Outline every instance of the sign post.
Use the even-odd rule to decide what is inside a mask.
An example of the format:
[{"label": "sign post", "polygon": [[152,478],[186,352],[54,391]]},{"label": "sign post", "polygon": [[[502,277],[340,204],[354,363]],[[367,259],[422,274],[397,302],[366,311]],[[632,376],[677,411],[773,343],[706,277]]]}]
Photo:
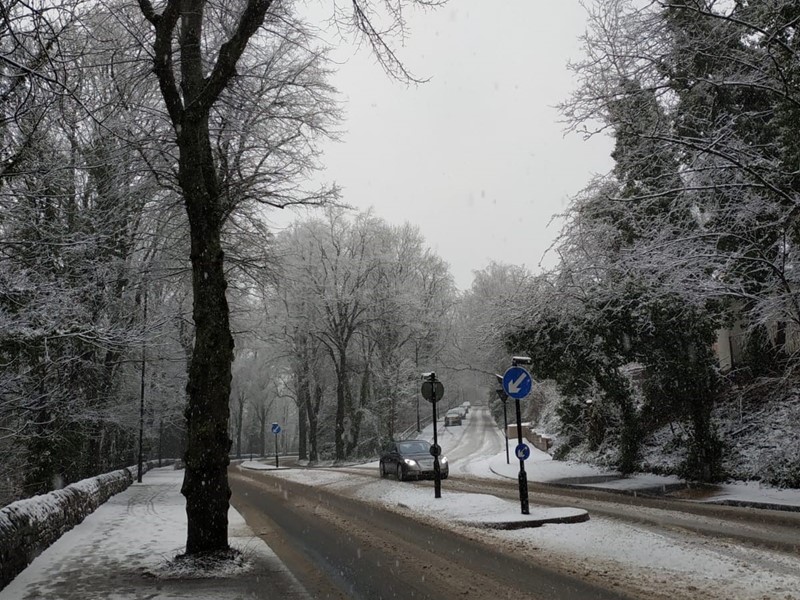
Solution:
[{"label": "sign post", "polygon": [[530,451],[529,447],[523,442],[520,404],[520,399],[525,397],[530,393],[532,386],[531,374],[517,363],[530,364],[530,359],[526,357],[515,357],[511,360],[513,366],[506,371],[503,376],[503,390],[506,395],[515,399],[518,444],[515,450],[515,454],[521,463],[518,478],[521,507],[521,513],[527,515],[529,511],[527,476],[525,469],[524,461],[529,457]]},{"label": "sign post", "polygon": [[434,459],[434,472],[435,498],[441,498],[441,472],[439,458],[441,454],[441,449],[438,444],[437,421],[437,402],[444,396],[444,388],[442,383],[436,379],[435,372],[422,374],[423,383],[421,390],[422,396],[432,404],[433,418],[433,430],[434,442],[431,449],[431,453]]},{"label": "sign post", "polygon": [[278,435],[281,431],[281,426],[277,422],[273,422],[271,428],[272,433],[275,434],[275,465],[276,469],[279,468],[278,440]]}]

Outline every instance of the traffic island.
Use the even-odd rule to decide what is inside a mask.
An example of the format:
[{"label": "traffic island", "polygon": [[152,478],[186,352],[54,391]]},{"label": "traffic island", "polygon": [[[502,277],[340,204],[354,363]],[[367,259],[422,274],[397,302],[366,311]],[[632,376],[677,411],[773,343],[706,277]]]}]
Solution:
[{"label": "traffic island", "polygon": [[492,515],[476,519],[458,519],[459,524],[486,529],[511,530],[540,527],[546,524],[571,524],[584,522],[589,520],[589,514],[586,510],[571,508],[552,508],[550,509],[536,509],[535,514],[529,515],[518,514]]}]

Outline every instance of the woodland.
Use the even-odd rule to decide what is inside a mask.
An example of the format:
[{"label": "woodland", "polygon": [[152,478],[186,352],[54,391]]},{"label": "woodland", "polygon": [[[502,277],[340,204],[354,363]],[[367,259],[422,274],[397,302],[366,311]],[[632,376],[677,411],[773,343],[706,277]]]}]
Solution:
[{"label": "woodland", "polygon": [[[554,382],[553,391],[561,400],[548,402],[562,437],[556,456],[569,457],[573,447],[626,473],[648,468],[713,482],[732,476],[800,487],[800,453],[796,441],[800,425],[797,392],[800,311],[798,301],[800,170],[800,4],[783,0],[722,2],[691,0],[640,3],[611,0],[590,5],[590,25],[583,39],[585,58],[571,65],[579,83],[575,93],[560,106],[571,129],[589,136],[604,133],[614,137],[613,170],[577,195],[564,216],[567,224],[553,247],[560,264],[544,275],[513,274],[516,289],[498,304],[500,331],[508,352],[530,354],[535,377]],[[674,460],[645,459],[656,439],[656,454],[672,453]],[[720,361],[722,343],[732,360]]]},{"label": "woodland", "polygon": [[[341,115],[327,52],[288,1],[187,2],[198,10],[185,15],[180,1],[30,2],[7,0],[0,16],[0,505],[136,462],[139,447],[147,458],[183,457],[187,468],[184,490],[190,515],[189,554],[225,546],[229,457],[273,452],[271,422],[284,425],[279,449],[312,462],[370,457],[387,441],[415,431],[431,414],[419,397],[420,372],[435,370],[447,388],[445,403],[488,402],[499,416],[493,381],[513,354],[528,354],[538,384],[525,415],[557,433],[556,456],[600,461],[622,471],[657,470],[708,482],[735,476],[800,487],[799,414],[796,392],[800,359],[799,246],[800,166],[800,5],[790,0],[748,2],[599,0],[590,5],[583,59],[571,65],[578,84],[560,108],[572,133],[612,136],[614,168],[573,197],[553,248],[559,264],[546,273],[495,263],[477,272],[470,290],[457,291],[448,267],[411,224],[388,224],[369,211],[352,211],[338,188],[310,185],[320,161],[320,140],[336,137]],[[438,5],[420,0],[340,3],[331,0],[344,31],[367,43],[390,76],[413,82],[389,43],[409,5]],[[737,439],[756,433],[764,461],[744,468]],[[302,207],[295,224],[278,233],[269,226],[270,210]],[[737,331],[729,365],[720,364],[719,331]]]}]

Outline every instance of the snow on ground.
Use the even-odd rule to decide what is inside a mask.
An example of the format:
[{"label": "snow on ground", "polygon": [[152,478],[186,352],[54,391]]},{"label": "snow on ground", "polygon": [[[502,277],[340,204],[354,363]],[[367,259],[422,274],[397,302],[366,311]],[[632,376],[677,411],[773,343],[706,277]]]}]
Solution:
[{"label": "snow on ground", "polygon": [[[530,449],[530,456],[525,465],[528,481],[546,483],[566,483],[619,491],[665,491],[680,485],[684,482],[676,476],[663,476],[652,474],[635,474],[625,477],[614,471],[581,462],[554,460],[551,455],[538,449],[528,440],[523,439]],[[780,489],[754,482],[734,482],[713,486],[699,502],[731,502],[750,503],[800,508],[800,489]],[[469,456],[465,458],[449,460],[451,472],[467,474],[476,477],[502,478],[517,480],[519,471],[519,461],[514,455],[517,439],[508,439],[509,449],[507,464],[502,433],[498,433],[502,450],[498,454],[487,456]],[[438,442],[446,455],[464,445],[469,445],[468,418],[461,427],[444,427],[441,420],[437,431]],[[433,442],[433,429],[430,423],[420,433],[413,437]],[[248,468],[274,470],[274,466],[256,461],[247,462]],[[347,466],[351,468],[379,469],[376,461]],[[316,466],[338,466],[331,460],[328,464]],[[482,408],[474,407],[471,414]]]},{"label": "snow on ground", "polygon": [[[559,568],[610,585],[620,585],[651,598],[765,599],[800,600],[800,559],[667,530],[656,531],[595,517],[585,523],[549,525],[512,531],[477,529],[464,523],[533,519],[574,514],[575,508],[552,509],[531,504],[530,516],[521,516],[518,503],[484,494],[462,494],[449,491],[445,481],[440,499],[434,499],[431,485],[414,485],[377,477],[378,461],[347,467],[368,470],[377,475],[370,481],[338,469],[276,469],[271,465],[247,460],[242,467],[268,470],[274,475],[312,486],[320,486],[482,539]],[[27,598],[144,598],[143,591],[156,589],[158,599],[189,598],[197,600],[243,597],[235,587],[251,577],[248,560],[234,566],[231,572],[214,572],[209,584],[188,593],[170,588],[171,581],[184,581],[185,574],[170,561],[183,550],[186,528],[185,501],[179,493],[182,471],[159,469],[147,473],[145,481],[115,496],[49,548],[0,593],[0,600]],[[510,459],[508,465],[501,435],[498,446],[497,431],[467,420],[464,427],[437,428],[438,442],[451,457],[451,471],[474,476],[517,479],[519,464],[512,452],[517,440],[510,440]],[[623,478],[599,468],[573,462],[556,461],[531,445],[531,458],[525,463],[529,481],[569,481],[606,488],[638,490],[677,484],[677,478],[646,475]],[[800,506],[800,490],[778,490],[751,483],[721,485],[706,501],[730,500]],[[276,572],[287,572],[272,551],[251,532],[233,507],[229,514],[231,543],[248,555],[271,561]],[[430,425],[416,437],[432,440],[434,431]],[[495,454],[480,455],[490,447],[500,448]]]},{"label": "snow on ground", "polygon": [[[365,482],[363,478],[339,470],[277,470],[274,475],[311,486],[324,485],[329,489],[440,525],[460,530],[502,546],[524,552],[535,560],[547,562],[555,566],[577,565],[579,574],[618,583],[653,597],[755,600],[769,599],[800,600],[800,560],[779,553],[738,546],[724,542],[671,532],[661,533],[603,518],[593,518],[587,522],[574,524],[556,524],[510,531],[479,529],[464,526],[466,522],[545,517],[560,510],[566,514],[577,509],[556,509],[530,504],[530,517],[521,517],[518,503],[488,495],[450,492],[443,481],[442,498],[435,499],[431,485],[414,485],[387,479],[377,479]],[[377,469],[377,462],[363,467]]]},{"label": "snow on ground", "polygon": [[[592,465],[570,461],[555,461],[549,454],[538,449],[527,440],[523,439],[530,449],[530,456],[525,462],[527,477],[529,481],[541,482],[602,476],[609,475],[609,471]],[[507,465],[505,450],[476,464],[472,471],[476,475],[488,476],[493,475],[516,480],[519,472],[519,461],[514,454],[514,450],[517,444],[517,440],[509,440],[509,461]]]},{"label": "snow on ground", "polygon": [[[663,476],[651,474],[635,474],[623,477],[617,473],[587,464],[570,461],[556,461],[548,454],[537,449],[529,443],[531,455],[525,464],[528,481],[540,482],[561,482],[611,490],[640,491],[663,491],[682,484],[682,480],[676,476]],[[735,482],[714,486],[701,501],[706,502],[730,501],[800,508],[800,489],[779,489],[756,482]],[[516,480],[519,472],[519,461],[515,458],[512,447],[510,464],[506,464],[505,452],[476,462],[470,470],[475,476],[496,476]]]},{"label": "snow on ground", "polygon": [[154,469],[145,474],[143,481],[112,497],[76,527],[66,533],[38,557],[0,593],[0,600],[16,600],[36,598],[80,600],[94,598],[106,600],[138,598],[220,600],[250,597],[242,587],[255,563],[266,564],[270,570],[289,574],[269,547],[253,533],[235,509],[229,511],[229,535],[232,546],[242,552],[243,560],[230,563],[224,568],[188,571],[172,559],[184,551],[187,527],[185,499],[179,494],[184,471],[169,469]]},{"label": "snow on ground", "polygon": [[[442,498],[435,499],[430,485],[413,485],[389,479],[365,481],[360,477],[336,470],[316,469],[312,471],[283,471],[275,474],[308,485],[323,485],[332,490],[465,532],[500,545],[524,552],[534,558],[561,567],[570,564],[577,574],[618,583],[648,596],[677,598],[764,599],[800,600],[800,560],[779,553],[754,549],[668,530],[658,531],[628,525],[609,519],[593,517],[589,522],[575,524],[549,524],[541,527],[507,531],[476,529],[464,523],[547,517],[552,508],[530,505],[530,517],[522,517],[518,503],[488,495],[455,493],[447,490],[447,482],[443,481]],[[525,463],[528,480],[538,482],[562,482],[627,491],[668,489],[682,483],[679,478],[642,474],[625,477],[598,467],[570,461],[556,461],[526,440],[532,454]],[[486,433],[470,426],[469,417],[462,427],[437,428],[438,442],[450,459],[450,471],[480,477],[518,479],[519,463],[514,454],[517,439],[509,440],[509,459],[507,464],[502,434],[498,453],[489,456],[469,455],[465,448],[486,448]],[[722,486],[705,500],[716,501],[725,499],[800,506],[800,490],[778,490],[753,484],[730,484]],[[355,467],[377,473],[378,463],[373,461]],[[432,441],[434,430],[429,426],[416,437]]]},{"label": "snow on ground", "polygon": [[[551,455],[538,449],[528,440],[522,439],[530,447],[530,457],[524,462],[528,481],[535,482],[567,483],[620,491],[666,491],[684,483],[679,477],[650,474],[635,474],[624,477],[617,472],[580,462],[553,460]],[[728,501],[794,507],[800,508],[800,489],[780,489],[754,482],[732,482],[711,487],[701,501],[708,502]],[[468,456],[464,465],[452,460],[450,468],[454,471],[480,477],[498,477],[517,480],[519,471],[519,462],[514,453],[518,439],[509,439],[508,464],[504,446],[505,440],[500,432],[501,451],[491,456]],[[455,427],[445,428],[440,424],[440,443],[446,455],[452,449],[469,443],[468,427]],[[432,440],[432,429],[429,425],[418,437]],[[476,407],[472,411],[479,410],[489,410]]]},{"label": "snow on ground", "polygon": [[738,482],[717,486],[718,491],[703,500],[709,502],[730,501],[779,505],[787,507],[800,507],[800,489],[779,489],[763,485],[758,482]]}]

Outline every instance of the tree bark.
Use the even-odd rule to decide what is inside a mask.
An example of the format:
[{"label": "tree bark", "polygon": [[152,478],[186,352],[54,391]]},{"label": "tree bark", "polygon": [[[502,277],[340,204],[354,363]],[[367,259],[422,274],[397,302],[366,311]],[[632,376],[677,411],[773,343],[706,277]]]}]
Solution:
[{"label": "tree bark", "polygon": [[307,425],[308,411],[310,403],[309,373],[310,369],[308,346],[308,339],[304,334],[300,339],[297,360],[295,364],[295,377],[298,413],[299,435],[299,441],[298,454],[300,460],[308,460],[307,437]]},{"label": "tree bark", "polygon": [[195,343],[187,388],[189,400],[186,411],[187,429],[186,469],[182,492],[186,499],[188,526],[186,553],[191,554],[228,548],[227,532],[230,491],[227,479],[231,441],[228,434],[230,385],[234,343],[230,331],[221,235],[222,222],[207,128],[207,114],[192,122],[185,118],[179,139],[180,155],[179,178],[190,223],[193,296],[194,300]]},{"label": "tree bark", "polygon": [[352,433],[351,438],[348,444],[347,454],[352,455],[359,443],[362,424],[365,410],[369,400],[370,374],[369,357],[366,357],[366,361],[364,371],[362,375],[359,397],[359,406],[356,408],[352,417],[353,421]]},{"label": "tree bark", "polygon": [[236,429],[236,442],[237,440],[236,452],[237,458],[241,458],[242,454],[242,440],[243,422],[244,404],[245,406],[244,398],[241,394],[237,400],[237,412],[235,425]]},{"label": "tree bark", "polygon": [[[273,0],[248,0],[240,13],[237,25],[226,42],[220,45],[213,68],[208,76],[203,54],[207,41],[203,34],[205,0],[167,0],[161,14],[156,13],[151,0],[139,0],[140,11],[154,27],[153,66],[165,104],[177,137],[179,156],[178,179],[188,217],[190,231],[195,342],[187,386],[187,439],[184,482],[181,490],[186,499],[188,525],[186,554],[195,554],[228,549],[227,531],[230,490],[227,478],[231,440],[229,436],[229,404],[233,342],[230,328],[221,237],[224,217],[208,127],[210,111],[235,74],[236,65],[250,39],[263,23]],[[180,81],[178,85],[173,56],[178,56]],[[177,35],[177,52],[173,40]]]},{"label": "tree bark", "polygon": [[345,418],[347,410],[348,399],[347,362],[347,353],[340,348],[335,363],[337,404],[335,426],[335,456],[336,460],[340,460],[344,459],[346,455],[345,438]]},{"label": "tree bark", "polygon": [[298,409],[298,428],[299,432],[298,455],[300,460],[308,460],[307,440],[308,420],[308,406],[310,402],[310,392],[309,388],[308,377],[306,373],[300,373],[298,376],[297,405]]},{"label": "tree bark", "polygon": [[313,405],[310,405],[307,412],[309,421],[308,435],[309,445],[309,460],[313,462],[318,460],[319,456],[318,449],[318,418],[319,410],[322,401],[323,393],[321,386],[317,383],[314,388],[314,392]]}]

